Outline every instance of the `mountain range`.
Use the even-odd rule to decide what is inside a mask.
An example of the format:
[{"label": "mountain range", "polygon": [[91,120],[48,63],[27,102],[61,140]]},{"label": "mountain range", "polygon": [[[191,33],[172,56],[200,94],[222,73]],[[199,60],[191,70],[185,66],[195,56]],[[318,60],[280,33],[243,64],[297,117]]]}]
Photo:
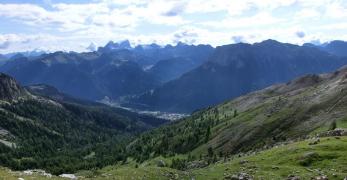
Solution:
[{"label": "mountain range", "polygon": [[[0,67],[0,71],[8,74],[14,77],[23,85],[38,84],[45,84],[53,86],[65,93],[76,97],[95,101],[100,100],[107,96],[108,98],[115,99],[122,96],[141,93],[154,88],[166,81],[173,79],[201,64],[214,49],[210,46],[193,46],[181,44],[174,46],[161,47],[157,45],[131,47],[128,43],[124,42],[119,44],[111,42],[104,47],[95,52],[84,53],[64,52],[57,52],[36,57],[19,56],[10,60]],[[154,67],[153,70],[147,68]]]},{"label": "mountain range", "polygon": [[67,52],[58,52],[36,56],[15,55],[0,66],[0,71],[7,73],[15,78],[24,85],[39,84],[45,84],[55,87],[61,91],[74,97],[95,101],[106,99],[126,107],[144,110],[186,113],[190,113],[198,109],[207,107],[274,84],[284,82],[299,76],[312,73],[330,72],[347,63],[346,52],[347,43],[342,41],[334,41],[320,45],[306,44],[300,46],[269,40],[253,44],[242,43],[220,46],[215,49],[209,45],[189,45],[182,43],[175,45],[160,46],[156,44],[131,46],[128,40],[117,43],[111,41],[103,47],[99,47],[97,51],[83,53]]},{"label": "mountain range", "polygon": [[[260,43],[250,44],[241,43],[217,47],[214,52],[204,64],[184,74],[180,77],[176,79],[164,84],[159,87],[137,96],[131,98],[123,105],[137,108],[152,109],[171,112],[189,112],[225,101],[253,91],[261,89],[273,84],[278,83],[285,82],[293,78],[307,74],[316,73],[331,72],[347,63],[347,58],[331,54],[316,47],[302,46],[282,43],[272,40],[268,40]],[[324,47],[330,47],[329,45]]]}]

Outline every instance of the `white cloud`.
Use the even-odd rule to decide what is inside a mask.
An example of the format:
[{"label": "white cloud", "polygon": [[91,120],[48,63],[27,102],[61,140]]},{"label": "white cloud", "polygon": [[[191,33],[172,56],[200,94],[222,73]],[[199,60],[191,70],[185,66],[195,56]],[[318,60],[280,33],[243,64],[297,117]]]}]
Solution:
[{"label": "white cloud", "polygon": [[304,8],[306,9],[303,9],[299,11],[295,14],[295,18],[319,18],[323,15],[321,13],[314,9],[308,8]]},{"label": "white cloud", "polygon": [[[347,30],[347,26],[343,19],[347,17],[347,0],[220,0],[213,0],[209,1],[203,0],[92,0],[88,3],[80,4],[68,3],[55,3],[49,0],[45,0],[46,9],[38,5],[30,4],[0,4],[0,17],[23,25],[23,28],[28,27],[38,29],[38,35],[27,34],[19,29],[11,34],[0,31],[0,42],[6,49],[2,48],[0,52],[39,47],[51,48],[55,50],[60,48],[79,51],[83,51],[92,42],[103,44],[110,40],[118,40],[129,39],[134,43],[149,43],[156,42],[161,44],[174,43],[180,41],[190,43],[207,43],[215,45],[237,42],[256,42],[271,38],[287,42],[298,43],[318,39],[345,38],[342,30]],[[305,32],[301,38],[298,32]],[[213,12],[217,12],[217,16],[213,18]]]},{"label": "white cloud", "polygon": [[272,25],[284,20],[273,16],[269,13],[265,12],[262,12],[249,17],[233,17],[227,18],[221,21],[213,21],[205,22],[201,23],[201,25],[210,26],[208,27],[217,28],[224,28],[233,29],[249,27],[253,27],[253,28],[266,25]]},{"label": "white cloud", "polygon": [[0,42],[0,49],[6,49],[10,46],[10,42],[6,40],[2,42]]},{"label": "white cloud", "polygon": [[337,1],[330,4],[327,4],[326,9],[326,14],[328,17],[337,18],[346,18],[347,16],[347,2],[339,1]]},{"label": "white cloud", "polygon": [[211,1],[201,0],[190,0],[187,6],[187,12],[191,13],[200,12],[211,12],[224,11],[228,12],[229,15],[233,16],[237,15],[241,15],[242,13],[251,9],[268,10],[273,10],[280,7],[289,6],[295,3],[297,1],[295,0],[241,0],[243,1],[237,0],[215,0]]}]

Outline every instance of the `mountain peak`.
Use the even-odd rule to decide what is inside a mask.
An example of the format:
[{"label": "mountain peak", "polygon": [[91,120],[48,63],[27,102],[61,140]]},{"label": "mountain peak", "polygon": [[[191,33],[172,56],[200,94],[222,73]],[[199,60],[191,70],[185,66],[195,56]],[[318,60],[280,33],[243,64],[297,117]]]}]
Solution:
[{"label": "mountain peak", "polygon": [[177,47],[181,47],[188,46],[188,44],[184,43],[180,41],[179,41],[176,46]]},{"label": "mountain peak", "polygon": [[155,43],[151,43],[149,46],[152,48],[160,48],[161,46]]},{"label": "mountain peak", "polygon": [[126,40],[122,41],[118,43],[120,48],[128,49],[132,48],[130,43],[129,40]]},{"label": "mountain peak", "polygon": [[0,73],[0,99],[3,100],[13,100],[23,95],[24,91],[22,87],[18,85],[18,83],[11,77],[3,73]]},{"label": "mountain peak", "polygon": [[131,45],[129,41],[130,40],[126,40],[122,41],[115,43],[113,41],[109,41],[104,47],[100,47],[99,46],[98,51],[102,50],[100,51],[110,51],[115,50],[128,49],[132,49]]},{"label": "mountain peak", "polygon": [[280,45],[284,43],[282,43],[272,39],[267,39],[269,40],[265,40],[259,43],[255,43],[255,44],[262,45],[272,45],[270,46],[276,45]]},{"label": "mountain peak", "polygon": [[338,40],[335,40],[331,41],[327,43],[323,44],[323,46],[336,45],[334,46],[342,45],[346,45],[347,43],[346,41]]}]

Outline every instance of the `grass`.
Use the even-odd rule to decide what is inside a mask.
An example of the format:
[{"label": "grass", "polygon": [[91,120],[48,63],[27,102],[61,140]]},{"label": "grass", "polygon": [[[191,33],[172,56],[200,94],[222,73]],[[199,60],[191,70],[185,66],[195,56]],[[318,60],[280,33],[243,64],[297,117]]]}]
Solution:
[{"label": "grass", "polygon": [[[177,170],[166,167],[157,167],[155,162],[160,159],[169,164],[171,159],[162,157],[158,157],[140,164],[136,167],[136,162],[130,159],[126,165],[109,166],[99,170],[91,171],[81,171],[76,175],[85,177],[85,179],[117,179],[122,180],[135,179],[149,179],[153,180],[170,179],[194,179],[198,180],[211,179],[222,179],[226,176],[243,172],[253,176],[256,179],[284,179],[290,175],[294,175],[298,176],[302,179],[309,179],[320,174],[327,175],[330,180],[340,180],[347,176],[347,137],[342,137],[338,138],[332,137],[322,138],[317,145],[308,145],[311,140],[302,141],[273,148],[253,155],[242,157],[238,157],[226,162],[220,162],[211,165],[205,168],[182,171]],[[19,172],[10,171],[6,168],[0,168],[0,180],[16,180],[20,177],[26,179],[46,179],[45,177],[37,175],[24,175]],[[49,179],[61,179],[58,176]],[[179,155],[175,157],[185,157],[185,155]],[[242,161],[246,163],[239,163]]]},{"label": "grass", "polygon": [[185,172],[172,169],[166,167],[146,166],[138,166],[140,167],[136,168],[133,166],[125,165],[121,165],[123,166],[110,166],[97,171],[99,172],[93,174],[92,175],[90,171],[83,171],[78,174],[87,178],[87,179],[100,180],[106,179],[129,180],[148,179],[152,180],[171,179],[184,179],[187,177]]},{"label": "grass", "polygon": [[[225,174],[236,174],[239,172],[244,172],[254,176],[257,179],[283,179],[290,175],[295,175],[299,176],[303,179],[309,179],[322,173],[326,175],[331,179],[342,179],[347,176],[347,136],[340,139],[336,139],[333,137],[328,138],[323,138],[319,144],[310,146],[308,145],[309,141],[303,141],[265,151],[258,154],[242,158],[238,158],[226,163],[219,163],[206,168],[193,171],[193,176],[197,179],[222,179]],[[307,153],[314,153],[314,157],[306,157]],[[248,163],[240,164],[240,160],[246,160]],[[309,161],[304,165],[303,165],[302,161]]]},{"label": "grass", "polygon": [[[99,174],[91,179],[193,179],[199,180],[210,179],[223,179],[225,176],[244,172],[251,175],[256,179],[284,179],[290,175],[294,175],[298,176],[302,179],[309,179],[312,177],[319,176],[320,173],[327,175],[330,179],[335,180],[342,179],[347,176],[347,137],[342,137],[339,139],[332,137],[327,138],[322,138],[320,143],[316,145],[308,145],[310,140],[298,142],[270,149],[251,156],[243,157],[239,157],[229,161],[216,163],[204,168],[185,171],[179,171],[165,167],[161,168],[154,165],[154,160],[145,163],[136,168],[132,162],[126,165],[116,167],[112,166],[99,170]],[[159,157],[168,163],[167,158]],[[313,156],[307,156],[307,154],[313,154]],[[309,163],[301,163],[306,160]],[[246,160],[246,163],[239,163]]]}]

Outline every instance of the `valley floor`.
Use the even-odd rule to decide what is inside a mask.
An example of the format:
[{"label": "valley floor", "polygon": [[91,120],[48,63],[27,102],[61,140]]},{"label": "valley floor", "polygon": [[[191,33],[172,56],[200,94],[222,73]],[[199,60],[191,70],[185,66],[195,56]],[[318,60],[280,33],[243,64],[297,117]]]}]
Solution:
[{"label": "valley floor", "polygon": [[[204,168],[194,169],[186,171],[181,171],[165,167],[158,167],[149,162],[142,163],[136,167],[135,163],[131,162],[125,165],[113,166],[106,167],[102,169],[94,171],[82,171],[75,174],[81,179],[119,179],[123,180],[134,179],[192,179],[200,180],[211,179],[232,179],[238,177],[250,177],[254,179],[284,179],[298,177],[301,179],[308,179],[325,176],[329,179],[341,180],[347,177],[347,136],[342,137],[331,137],[321,138],[317,144],[311,145],[313,140],[307,140],[280,146],[248,156],[234,158],[225,162],[223,160]],[[6,168],[0,168],[0,179],[18,180],[19,178],[28,179],[46,179],[46,177],[39,174],[27,175],[22,172],[17,172],[11,171]],[[54,176],[49,179],[62,179]]]}]

